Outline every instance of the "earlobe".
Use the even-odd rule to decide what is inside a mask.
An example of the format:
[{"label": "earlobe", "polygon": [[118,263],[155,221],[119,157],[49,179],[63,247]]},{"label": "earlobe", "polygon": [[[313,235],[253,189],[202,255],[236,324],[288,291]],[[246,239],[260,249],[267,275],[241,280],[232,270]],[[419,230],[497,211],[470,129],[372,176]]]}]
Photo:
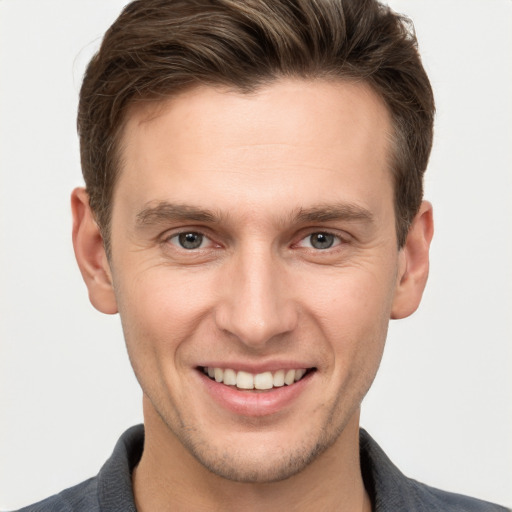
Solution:
[{"label": "earlobe", "polygon": [[112,277],[101,234],[89,204],[89,196],[84,188],[76,188],[71,194],[71,204],[73,219],[73,230],[72,234],[75,256],[85,283],[89,292],[89,298],[93,306],[98,310],[107,314],[114,314],[118,312],[112,281]]},{"label": "earlobe", "polygon": [[391,319],[405,318],[415,312],[419,305],[427,281],[429,269],[429,249],[433,234],[433,211],[432,206],[428,201],[423,201],[419,210],[412,223],[404,246],[401,250],[401,264],[391,312]]}]

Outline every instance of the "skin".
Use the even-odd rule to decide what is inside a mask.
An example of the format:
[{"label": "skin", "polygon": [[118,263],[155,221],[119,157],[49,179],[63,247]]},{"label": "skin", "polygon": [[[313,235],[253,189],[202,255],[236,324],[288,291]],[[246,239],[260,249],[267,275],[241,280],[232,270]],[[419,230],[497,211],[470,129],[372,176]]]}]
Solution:
[{"label": "skin", "polygon": [[[109,262],[84,189],[76,189],[72,195],[75,252],[94,307],[105,313],[120,313],[130,359],[144,393],[145,449],[132,481],[138,510],[275,510],[282,507],[294,510],[371,510],[371,505],[363,484],[359,464],[358,429],[360,404],[374,378],[382,356],[389,319],[406,317],[418,307],[428,274],[428,251],[433,229],[431,205],[424,202],[411,227],[404,249],[397,249],[390,168],[391,126],[386,106],[366,85],[342,82],[281,80],[250,95],[206,87],[191,89],[156,106],[131,108],[123,136],[123,166],[113,195],[112,252]],[[209,395],[197,366],[246,364],[261,367],[285,362],[314,369],[295,398],[271,414],[243,415],[222,407]],[[203,233],[202,247],[191,250],[181,247],[177,233]],[[313,233],[332,233],[333,246],[322,250],[311,246]]]}]

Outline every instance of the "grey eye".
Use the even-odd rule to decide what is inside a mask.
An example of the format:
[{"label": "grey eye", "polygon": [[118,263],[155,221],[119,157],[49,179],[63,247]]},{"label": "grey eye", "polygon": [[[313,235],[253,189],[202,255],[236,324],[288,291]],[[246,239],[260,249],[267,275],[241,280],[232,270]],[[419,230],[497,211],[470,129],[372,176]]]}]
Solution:
[{"label": "grey eye", "polygon": [[316,249],[327,249],[333,246],[336,236],[331,234],[319,232],[320,233],[314,233],[309,236],[311,246]]},{"label": "grey eye", "polygon": [[182,248],[190,250],[200,248],[203,242],[203,235],[199,233],[193,232],[187,233],[182,233],[178,235],[178,240],[179,244]]}]

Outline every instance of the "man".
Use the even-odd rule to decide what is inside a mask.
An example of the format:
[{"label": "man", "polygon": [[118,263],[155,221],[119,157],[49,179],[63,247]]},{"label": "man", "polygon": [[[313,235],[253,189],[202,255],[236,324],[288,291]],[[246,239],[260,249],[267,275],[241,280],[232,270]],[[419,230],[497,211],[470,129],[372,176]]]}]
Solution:
[{"label": "man", "polygon": [[404,318],[417,309],[428,273],[428,252],[433,230],[431,205],[422,201],[422,180],[432,140],[433,100],[429,84],[404,21],[375,2],[170,2],[144,0],[130,4],[106,35],[101,50],[89,66],[81,92],[79,123],[85,188],[73,191],[74,250],[93,305],[103,313],[120,313],[131,362],[144,393],[145,430],[136,427],[125,434],[99,476],[27,510],[252,510],[286,508],[293,510],[505,510],[497,506],[427,488],[402,476],[366,432],[359,432],[359,408],[380,363],[389,318]]}]

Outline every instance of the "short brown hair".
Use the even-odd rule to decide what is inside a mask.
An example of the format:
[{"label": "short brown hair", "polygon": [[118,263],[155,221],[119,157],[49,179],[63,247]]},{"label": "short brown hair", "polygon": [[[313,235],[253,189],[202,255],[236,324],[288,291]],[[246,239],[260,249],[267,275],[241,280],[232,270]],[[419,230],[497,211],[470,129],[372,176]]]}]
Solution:
[{"label": "short brown hair", "polygon": [[410,21],[375,0],[137,0],[127,5],[106,33],[99,50],[88,65],[81,89],[78,116],[82,168],[91,205],[108,250],[112,195],[120,165],[119,143],[127,107],[138,101],[157,101],[194,85],[224,86],[244,92],[252,91],[281,77],[354,79],[365,81],[382,98],[390,112],[394,131],[394,144],[391,164],[394,182],[396,228],[399,247],[404,244],[410,224],[418,210],[423,196],[423,178],[432,145],[434,106],[432,90],[418,53],[416,38]]}]

